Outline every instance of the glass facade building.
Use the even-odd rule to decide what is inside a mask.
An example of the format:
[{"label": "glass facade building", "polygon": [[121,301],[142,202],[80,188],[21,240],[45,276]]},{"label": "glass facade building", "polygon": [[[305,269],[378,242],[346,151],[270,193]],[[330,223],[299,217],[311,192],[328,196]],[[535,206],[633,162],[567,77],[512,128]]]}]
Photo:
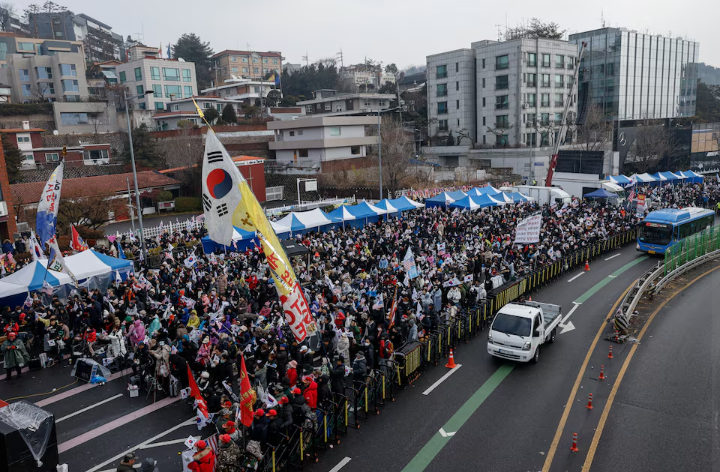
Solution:
[{"label": "glass facade building", "polygon": [[624,28],[604,28],[597,30],[569,35],[569,42],[579,45],[584,41],[587,45],[581,62],[579,78],[579,113],[581,119],[591,105],[598,106],[606,116],[624,120],[659,119],[694,115],[696,107],[699,49],[699,43],[680,38],[671,38],[631,31]]}]

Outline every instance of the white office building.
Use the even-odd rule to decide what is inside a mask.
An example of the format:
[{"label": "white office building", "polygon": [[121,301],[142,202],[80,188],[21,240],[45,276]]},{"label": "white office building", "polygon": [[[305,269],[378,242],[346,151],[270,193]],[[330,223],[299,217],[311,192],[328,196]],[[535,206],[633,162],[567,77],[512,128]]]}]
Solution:
[{"label": "white office building", "polygon": [[[180,60],[145,57],[134,61],[117,65],[116,69],[120,84],[125,84],[129,89],[129,94],[133,96],[143,95],[142,99],[134,99],[133,103],[140,109],[166,110],[169,103],[177,99],[188,98],[198,95],[197,78],[194,63]],[[144,94],[152,89],[152,94]]]}]

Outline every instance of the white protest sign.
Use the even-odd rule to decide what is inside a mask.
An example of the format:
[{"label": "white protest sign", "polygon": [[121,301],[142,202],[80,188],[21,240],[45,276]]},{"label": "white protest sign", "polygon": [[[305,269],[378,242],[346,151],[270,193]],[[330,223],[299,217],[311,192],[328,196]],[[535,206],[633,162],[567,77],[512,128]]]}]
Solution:
[{"label": "white protest sign", "polygon": [[516,229],[515,243],[518,244],[538,243],[542,224],[542,215],[538,214],[520,221]]}]

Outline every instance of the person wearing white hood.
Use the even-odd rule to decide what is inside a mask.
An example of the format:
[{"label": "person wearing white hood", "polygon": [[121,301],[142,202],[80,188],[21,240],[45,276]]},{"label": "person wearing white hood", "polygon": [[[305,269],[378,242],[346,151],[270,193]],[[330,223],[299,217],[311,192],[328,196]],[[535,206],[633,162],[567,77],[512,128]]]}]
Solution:
[{"label": "person wearing white hood", "polygon": [[350,355],[349,349],[350,347],[350,343],[347,332],[342,332],[339,341],[338,339],[337,350],[339,355],[348,360]]}]

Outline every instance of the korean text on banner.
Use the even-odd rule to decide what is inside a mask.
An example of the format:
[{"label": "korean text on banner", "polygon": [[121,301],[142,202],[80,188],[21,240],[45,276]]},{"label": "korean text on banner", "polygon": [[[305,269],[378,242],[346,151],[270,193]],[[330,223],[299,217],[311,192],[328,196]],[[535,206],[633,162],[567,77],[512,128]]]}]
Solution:
[{"label": "korean text on banner", "polygon": [[637,203],[636,210],[636,214],[637,216],[642,218],[644,215],[645,208],[646,204],[646,196],[643,194],[641,194],[636,196]]},{"label": "korean text on banner", "polygon": [[542,224],[542,215],[538,214],[527,218],[521,221],[516,228],[515,244],[526,244],[539,242],[540,232]]},{"label": "korean text on banner", "polygon": [[43,189],[40,200],[38,204],[36,219],[36,230],[42,250],[46,244],[56,234],[56,224],[60,200],[64,166],[64,160],[57,167],[50,176]]}]

